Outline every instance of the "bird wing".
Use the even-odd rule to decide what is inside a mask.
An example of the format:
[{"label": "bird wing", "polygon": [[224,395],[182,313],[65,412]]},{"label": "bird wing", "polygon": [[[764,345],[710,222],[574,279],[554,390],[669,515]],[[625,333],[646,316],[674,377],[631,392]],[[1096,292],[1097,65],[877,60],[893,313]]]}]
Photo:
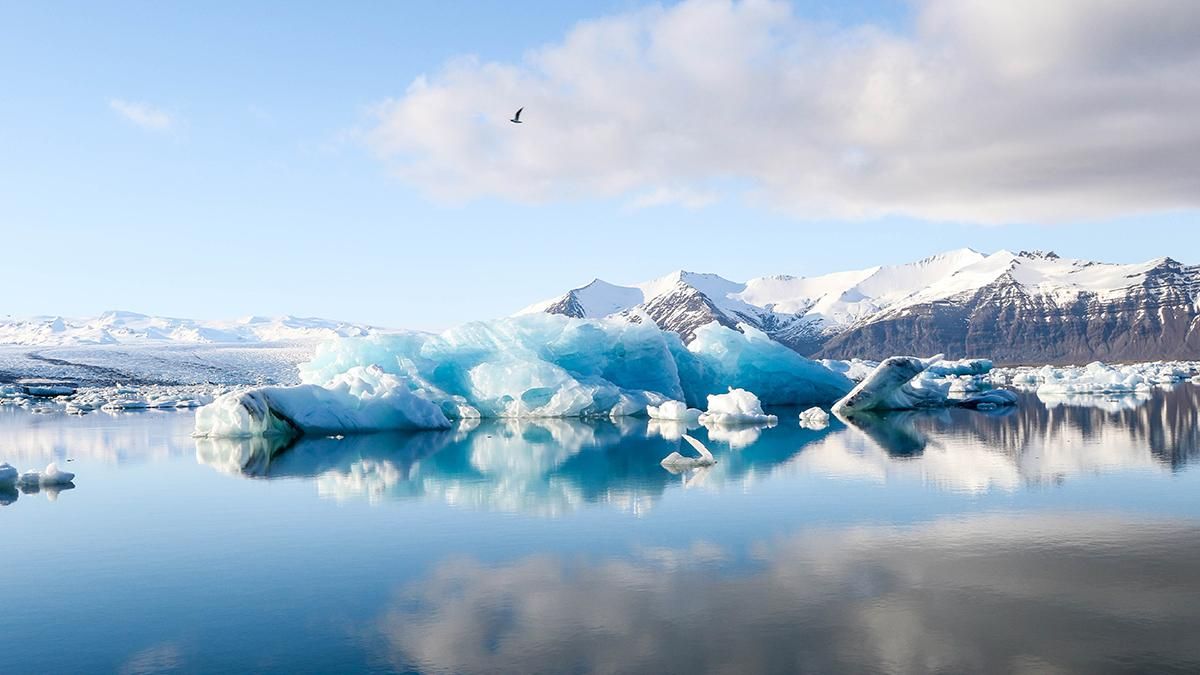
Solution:
[{"label": "bird wing", "polygon": [[702,458],[709,460],[713,460],[713,455],[701,442],[687,434],[683,434],[682,438],[700,454]]},{"label": "bird wing", "polygon": [[515,120],[519,120],[522,110],[523,112],[523,107],[520,107],[516,112],[513,118]]}]

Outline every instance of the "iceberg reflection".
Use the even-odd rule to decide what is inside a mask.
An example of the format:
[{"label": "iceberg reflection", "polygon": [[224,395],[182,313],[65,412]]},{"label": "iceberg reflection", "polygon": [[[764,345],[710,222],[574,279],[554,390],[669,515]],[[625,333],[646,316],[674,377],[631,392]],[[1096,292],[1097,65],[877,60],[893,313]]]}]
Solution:
[{"label": "iceberg reflection", "polygon": [[[722,429],[625,417],[614,422],[565,419],[465,421],[451,430],[300,439],[289,444],[273,439],[196,439],[197,460],[225,472],[261,478],[305,477],[315,481],[320,496],[342,500],[430,499],[473,508],[555,516],[600,503],[641,514],[671,489],[686,487],[716,490],[801,473],[881,482],[912,481],[943,490],[972,493],[1058,483],[1075,476],[1127,470],[1174,471],[1200,456],[1197,386],[1186,385],[1156,394],[1133,409],[1069,405],[1043,406],[1035,394],[1024,394],[1019,406],[988,412],[957,409],[845,414],[823,430],[800,428],[793,413],[779,415],[786,423],[775,427]],[[680,449],[684,432],[694,434],[712,449],[718,464],[704,469],[670,472],[658,465],[662,458]]]}]

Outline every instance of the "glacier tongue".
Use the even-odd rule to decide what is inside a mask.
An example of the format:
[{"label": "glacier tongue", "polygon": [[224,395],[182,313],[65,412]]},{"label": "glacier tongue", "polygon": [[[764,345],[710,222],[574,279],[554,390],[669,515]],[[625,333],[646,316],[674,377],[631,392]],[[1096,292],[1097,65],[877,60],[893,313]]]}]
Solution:
[{"label": "glacier tongue", "polygon": [[225,397],[197,413],[196,435],[219,436],[250,436],[277,433],[333,433],[405,428],[445,428],[449,419],[477,417],[515,418],[620,416],[644,413],[648,407],[683,401],[694,405],[731,388],[753,389],[766,404],[828,403],[851,389],[849,379],[793,352],[756,329],[744,326],[742,332],[714,324],[702,327],[691,345],[649,323],[631,323],[617,319],[589,320],[546,314],[535,314],[484,322],[474,322],[437,334],[413,332],[337,340],[321,345],[311,361],[302,365],[300,387],[267,387]]}]

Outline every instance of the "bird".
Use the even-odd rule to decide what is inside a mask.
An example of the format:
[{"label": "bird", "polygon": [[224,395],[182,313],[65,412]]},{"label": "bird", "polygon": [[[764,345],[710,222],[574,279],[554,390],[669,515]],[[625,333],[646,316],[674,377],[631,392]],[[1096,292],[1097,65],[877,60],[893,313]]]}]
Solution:
[{"label": "bird", "polygon": [[701,442],[687,434],[683,434],[682,438],[699,453],[701,457],[686,457],[677,452],[673,452],[662,460],[661,464],[668,469],[675,469],[710,466],[717,461],[710,451]]},{"label": "bird", "polygon": [[516,111],[516,112],[510,122],[518,124],[522,123],[520,116],[523,110],[523,106]]}]

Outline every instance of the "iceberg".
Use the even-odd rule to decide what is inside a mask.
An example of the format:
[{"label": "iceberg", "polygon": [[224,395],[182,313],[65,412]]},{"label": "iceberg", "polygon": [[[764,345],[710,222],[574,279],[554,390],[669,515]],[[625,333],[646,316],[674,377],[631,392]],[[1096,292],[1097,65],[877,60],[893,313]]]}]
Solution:
[{"label": "iceberg", "polygon": [[17,469],[8,463],[0,464],[0,488],[11,488],[16,485],[19,477],[19,473]]},{"label": "iceberg", "polygon": [[196,416],[195,435],[211,437],[284,436],[411,429],[449,429],[450,423],[440,408],[412,391],[403,378],[384,372],[380,368],[356,366],[334,377],[327,386],[303,385],[288,387],[265,387],[224,396],[198,410]]},{"label": "iceberg", "polygon": [[59,470],[56,462],[50,462],[43,472],[32,470],[20,474],[16,482],[22,489],[35,491],[42,487],[64,487],[70,485],[75,478],[75,474]]},{"label": "iceberg", "polygon": [[818,407],[812,407],[799,414],[799,422],[801,427],[806,429],[819,430],[826,428],[830,422],[830,416],[826,411]]},{"label": "iceberg", "polygon": [[891,357],[886,359],[845,397],[834,404],[833,413],[838,414],[867,411],[908,410],[952,405],[984,410],[1013,405],[1017,402],[1016,394],[1007,391],[992,390],[970,395],[961,399],[951,399],[949,395],[956,384],[959,392],[968,389],[961,382],[946,378],[950,376],[976,376],[991,370],[993,364],[985,359],[945,363],[940,355],[927,359],[904,356]]},{"label": "iceberg", "polygon": [[[301,386],[265,387],[223,396],[196,413],[197,436],[245,436],[279,434],[322,434],[387,430],[445,428],[452,419],[483,418],[616,417],[645,414],[688,419],[698,415],[687,408],[727,389],[754,386],[766,403],[795,404],[830,402],[851,389],[849,379],[801,356],[748,325],[737,331],[714,323],[698,329],[696,341],[685,347],[677,335],[659,330],[652,322],[633,323],[619,319],[589,320],[542,313],[468,324],[437,334],[411,332],[344,339],[320,345],[311,361],[300,366]],[[713,415],[742,414],[744,410],[712,410]],[[756,397],[757,415],[765,419]]]},{"label": "iceberg", "polygon": [[689,408],[684,403],[677,401],[668,401],[659,406],[647,406],[646,411],[648,417],[653,420],[683,422],[695,423],[703,413],[699,409]]},{"label": "iceberg", "polygon": [[764,413],[760,400],[754,393],[741,389],[730,387],[728,393],[708,396],[708,410],[699,416],[699,422],[706,426],[728,426],[766,424],[772,425],[777,422],[777,416]]},{"label": "iceberg", "polygon": [[666,468],[679,469],[710,466],[716,463],[716,460],[710,451],[701,442],[689,435],[683,433],[682,438],[699,453],[699,457],[687,457],[682,455],[677,451],[671,453],[659,463]]}]

